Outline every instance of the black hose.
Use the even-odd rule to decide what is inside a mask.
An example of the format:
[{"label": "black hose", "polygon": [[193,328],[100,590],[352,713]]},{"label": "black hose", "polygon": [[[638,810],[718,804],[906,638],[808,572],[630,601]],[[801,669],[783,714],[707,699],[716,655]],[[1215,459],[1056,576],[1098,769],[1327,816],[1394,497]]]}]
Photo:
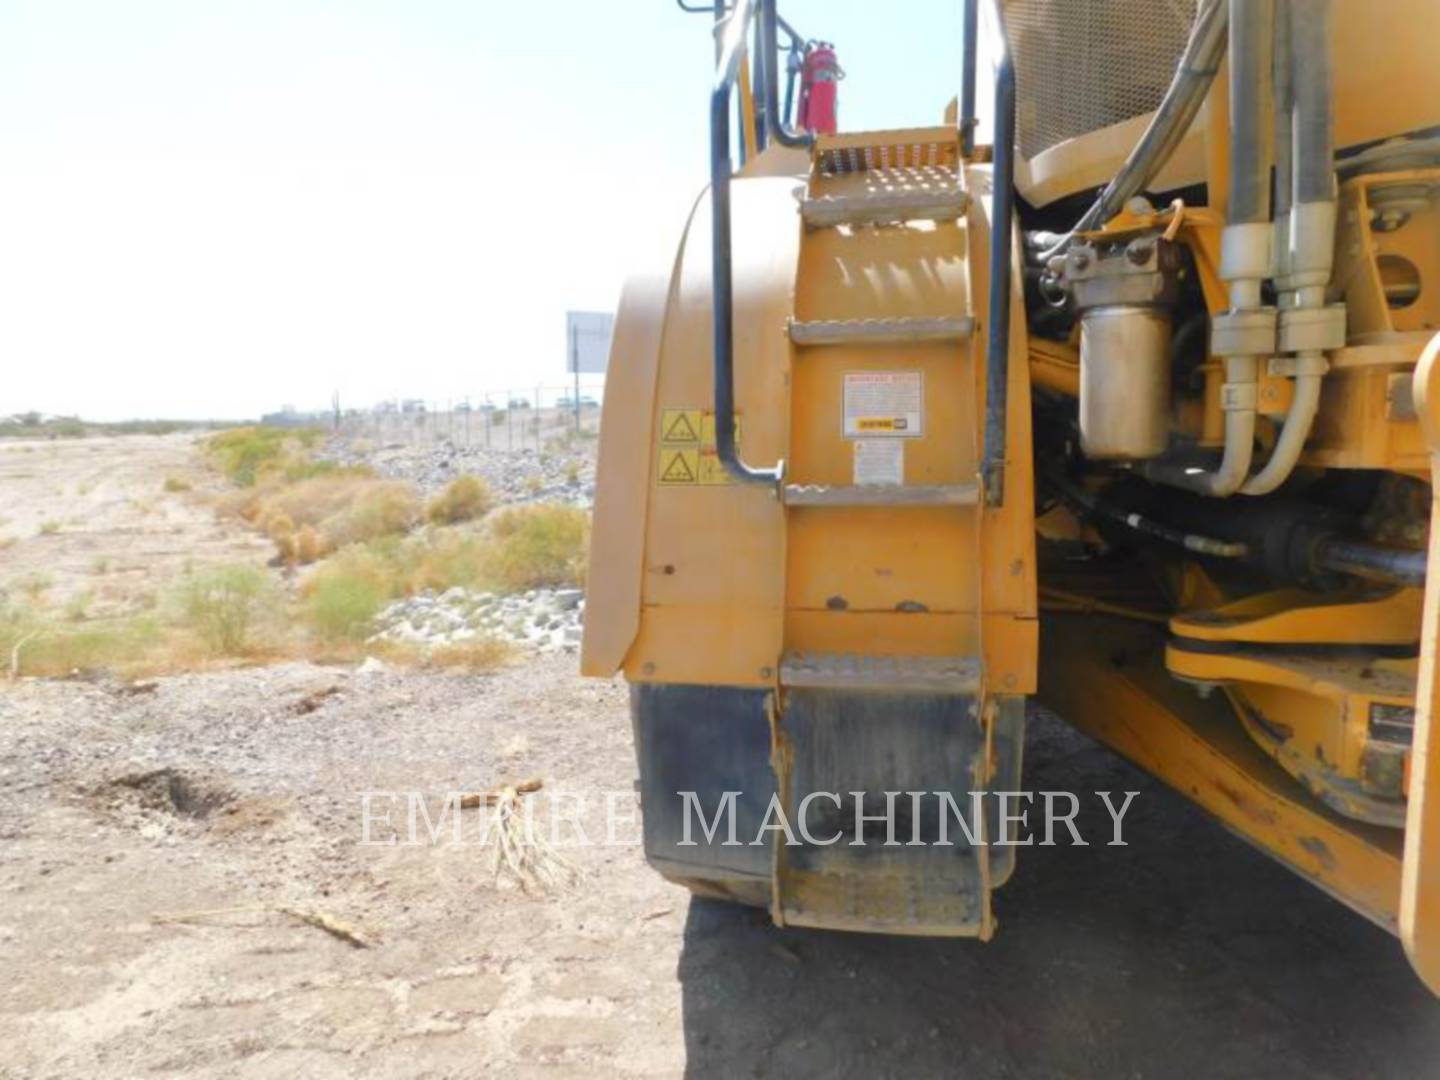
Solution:
[{"label": "black hose", "polygon": [[1049,478],[1066,500],[1092,515],[1104,517],[1131,530],[1200,554],[1221,558],[1242,559],[1248,555],[1247,545],[1181,531],[1144,515],[1121,508],[1100,498],[1061,475],[1052,474]]},{"label": "black hose", "polygon": [[1204,101],[1226,47],[1228,16],[1227,0],[1210,0],[1199,12],[1171,83],[1145,131],[1117,173],[1074,227],[1040,256],[1043,263],[1064,252],[1077,234],[1102,225],[1121,210],[1130,198],[1145,188],[1183,140]]},{"label": "black hose", "polygon": [[1427,554],[1423,551],[1387,548],[1364,542],[1329,539],[1319,543],[1315,556],[1316,565],[1322,569],[1368,579],[1415,587],[1424,587],[1426,579]]}]

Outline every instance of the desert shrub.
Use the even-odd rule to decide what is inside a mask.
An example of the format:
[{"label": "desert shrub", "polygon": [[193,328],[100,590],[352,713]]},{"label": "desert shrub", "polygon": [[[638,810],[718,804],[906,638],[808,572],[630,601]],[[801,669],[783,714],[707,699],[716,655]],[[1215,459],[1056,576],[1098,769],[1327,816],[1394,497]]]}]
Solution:
[{"label": "desert shrub", "polygon": [[277,608],[279,600],[274,582],[262,568],[244,564],[215,567],[195,573],[181,587],[181,603],[184,619],[213,652],[223,655],[239,655],[253,644],[253,633]]},{"label": "desert shrub", "polygon": [[382,552],[357,546],[343,550],[310,576],[304,586],[307,615],[311,625],[321,638],[328,641],[361,640],[369,636],[374,617],[398,589],[394,567]]},{"label": "desert shrub", "polygon": [[320,529],[338,548],[353,543],[408,531],[418,522],[420,514],[419,501],[412,487],[404,482],[371,480],[356,495],[353,501],[342,511],[317,523]]},{"label": "desert shrub", "polygon": [[210,437],[204,444],[209,453],[216,459],[222,471],[236,484],[243,487],[250,487],[268,470],[280,470],[305,459],[302,450],[313,445],[320,433],[313,429],[289,429],[260,426],[253,426],[226,430]]},{"label": "desert shrub", "polygon": [[469,474],[458,477],[451,481],[442,492],[429,502],[426,512],[427,519],[434,524],[449,525],[475,519],[488,513],[494,502],[491,490],[483,479]]},{"label": "desert shrub", "polygon": [[191,484],[182,478],[172,476],[166,478],[163,484],[163,490],[168,493],[181,493],[191,491]]},{"label": "desert shrub", "polygon": [[40,571],[32,571],[13,581],[12,585],[27,596],[32,603],[37,602],[53,587],[54,579],[50,574]]},{"label": "desert shrub", "polygon": [[221,502],[220,513],[239,516],[264,533],[276,546],[282,558],[292,564],[306,564],[340,547],[408,531],[419,521],[420,505],[413,488],[405,482],[377,479],[366,470],[330,470],[286,485],[273,476]]},{"label": "desert shrub", "polygon": [[488,530],[491,540],[485,559],[485,578],[497,589],[516,591],[537,587],[579,584],[583,582],[589,530],[589,514],[582,509],[570,506],[541,504],[508,508],[490,516]]},{"label": "desert shrub", "polygon": [[308,524],[300,527],[294,535],[293,544],[292,561],[303,566],[312,563],[329,552],[329,542],[316,530]]},{"label": "desert shrub", "polygon": [[487,543],[479,536],[465,532],[445,531],[414,538],[399,551],[396,559],[405,593],[414,593],[429,590],[440,592],[455,586],[470,588],[485,583],[490,552]]}]

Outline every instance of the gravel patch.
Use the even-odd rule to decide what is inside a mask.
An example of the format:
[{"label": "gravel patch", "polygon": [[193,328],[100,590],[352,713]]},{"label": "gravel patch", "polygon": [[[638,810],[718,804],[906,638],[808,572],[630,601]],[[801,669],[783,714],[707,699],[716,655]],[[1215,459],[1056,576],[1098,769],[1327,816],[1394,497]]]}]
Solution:
[{"label": "gravel patch", "polygon": [[464,446],[444,440],[430,447],[393,443],[375,446],[365,441],[335,436],[328,439],[318,456],[344,466],[366,465],[382,477],[410,481],[426,497],[437,493],[458,476],[469,474],[484,478],[500,503],[513,504],[536,502],[560,503],[589,507],[594,501],[596,443],[590,439],[541,451],[532,448],[508,450],[478,446]]},{"label": "gravel patch", "polygon": [[511,595],[454,587],[438,595],[430,591],[393,602],[376,617],[377,631],[369,641],[389,641],[426,646],[453,645],[484,637],[494,637],[543,652],[576,653],[581,639],[585,601],[582,589],[537,589]]}]

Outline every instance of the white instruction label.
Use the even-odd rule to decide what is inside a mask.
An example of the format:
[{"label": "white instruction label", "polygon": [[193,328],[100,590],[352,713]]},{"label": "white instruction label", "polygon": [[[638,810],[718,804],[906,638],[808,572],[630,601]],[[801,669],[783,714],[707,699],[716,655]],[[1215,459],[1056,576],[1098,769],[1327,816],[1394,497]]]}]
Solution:
[{"label": "white instruction label", "polygon": [[871,485],[901,485],[904,481],[904,443],[896,439],[872,439],[866,438],[853,441],[854,466],[853,471],[853,483],[858,486]]},{"label": "white instruction label", "polygon": [[845,438],[913,438],[923,435],[924,388],[922,372],[852,372],[844,374],[843,433]]}]

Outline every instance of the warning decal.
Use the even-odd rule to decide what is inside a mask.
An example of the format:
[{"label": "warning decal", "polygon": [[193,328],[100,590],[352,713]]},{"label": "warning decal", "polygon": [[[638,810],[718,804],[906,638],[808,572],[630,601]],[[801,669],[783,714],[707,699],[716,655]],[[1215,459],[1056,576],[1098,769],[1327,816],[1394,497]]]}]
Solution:
[{"label": "warning decal", "polygon": [[664,410],[662,415],[661,434],[661,441],[665,443],[699,443],[702,422],[700,410],[678,410]]},{"label": "warning decal", "polygon": [[851,372],[844,375],[843,407],[843,435],[847,438],[915,438],[923,435],[924,400],[923,374],[919,372]]},{"label": "warning decal", "polygon": [[659,465],[659,484],[664,485],[692,485],[697,483],[699,475],[698,450],[665,447],[661,449]]},{"label": "warning decal", "polygon": [[[664,409],[661,414],[660,433],[660,446],[657,463],[657,483],[661,486],[724,486],[733,483],[732,479],[718,460],[715,445],[715,425],[713,411],[701,409]],[[735,439],[738,446],[741,437],[740,418],[737,414],[735,425]]]},{"label": "warning decal", "polygon": [[899,485],[904,483],[904,442],[892,439],[868,439],[856,439],[853,443],[853,481],[856,486],[879,485]]}]

